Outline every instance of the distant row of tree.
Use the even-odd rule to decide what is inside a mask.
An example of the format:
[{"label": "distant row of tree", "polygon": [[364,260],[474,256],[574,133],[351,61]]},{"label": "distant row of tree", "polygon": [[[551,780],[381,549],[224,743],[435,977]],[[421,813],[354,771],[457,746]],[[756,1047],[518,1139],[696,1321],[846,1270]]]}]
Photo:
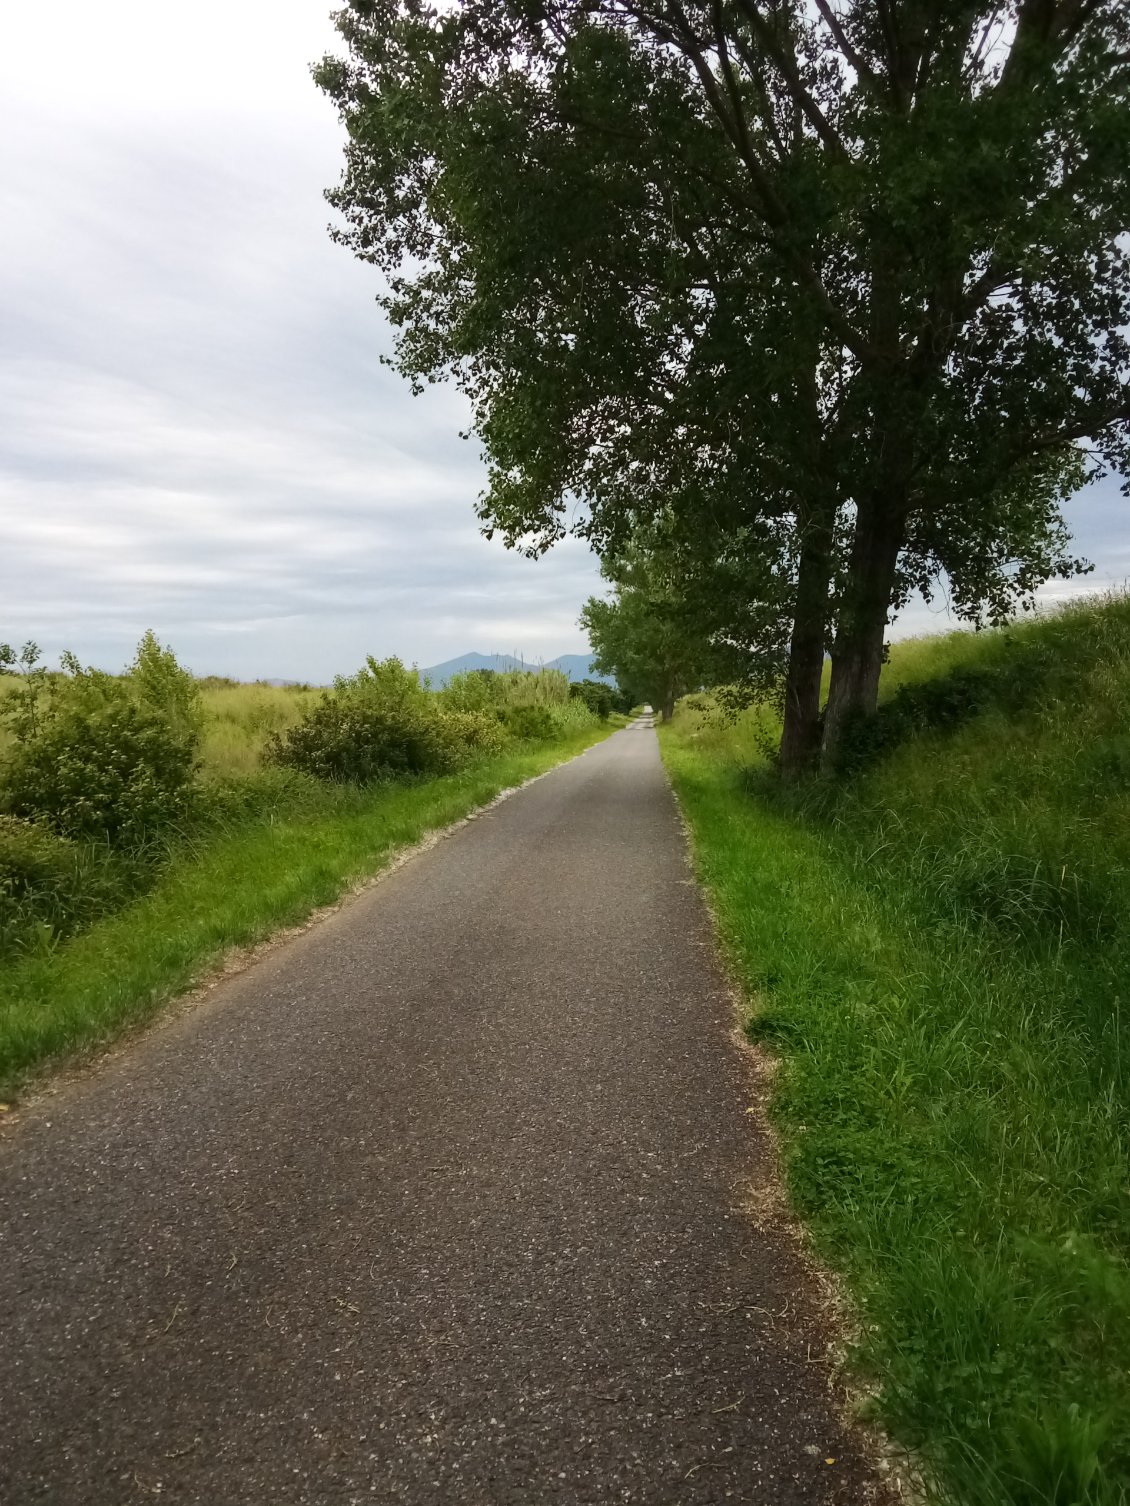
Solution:
[{"label": "distant row of tree", "polygon": [[[783,696],[782,769],[794,775],[834,756],[848,720],[874,711],[887,622],[912,592],[945,584],[956,612],[972,621],[1003,619],[1050,577],[1078,571],[1060,507],[1088,478],[1129,468],[1130,378],[1130,7],[1118,0],[472,0],[436,7],[424,0],[350,0],[337,21],[349,53],[317,70],[348,128],[345,177],[330,197],[347,221],[340,238],[384,273],[382,300],[397,332],[396,365],[416,384],[452,375],[470,398],[491,474],[479,511],[486,532],[536,555],[572,530],[599,550],[617,598],[585,608],[591,633],[633,638],[640,686],[666,707],[682,685],[716,675]],[[825,653],[832,661],[829,703],[820,707]]]}]

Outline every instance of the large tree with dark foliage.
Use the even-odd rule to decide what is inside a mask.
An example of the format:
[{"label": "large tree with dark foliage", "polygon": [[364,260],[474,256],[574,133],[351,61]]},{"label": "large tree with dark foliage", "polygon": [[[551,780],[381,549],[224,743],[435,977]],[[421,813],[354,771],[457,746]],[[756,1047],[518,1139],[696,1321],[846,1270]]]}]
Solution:
[{"label": "large tree with dark foliage", "polygon": [[[468,0],[438,8],[418,0],[353,0],[337,21],[349,53],[317,70],[349,130],[345,177],[331,197],[347,218],[343,239],[384,271],[382,299],[398,332],[395,363],[417,383],[453,374],[469,395],[492,472],[480,516],[511,543],[539,551],[572,528],[610,552],[668,508],[683,532],[745,541],[749,600],[786,623],[784,767],[795,771],[834,751],[849,718],[874,709],[887,620],[909,591],[946,573],[956,608],[971,618],[1003,615],[1051,574],[1073,570],[1059,505],[1088,472],[1126,468],[1130,421],[1130,272],[1126,234],[1130,221],[1130,6],[1107,0]],[[833,668],[828,706],[820,717],[820,671],[830,642]]]}]

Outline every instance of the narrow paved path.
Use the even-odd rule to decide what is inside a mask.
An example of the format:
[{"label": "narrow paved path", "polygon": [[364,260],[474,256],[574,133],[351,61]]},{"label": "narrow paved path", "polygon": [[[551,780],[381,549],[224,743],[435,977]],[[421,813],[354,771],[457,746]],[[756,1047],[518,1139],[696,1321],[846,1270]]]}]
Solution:
[{"label": "narrow paved path", "polygon": [[0,1145],[0,1502],[103,1506],[157,1499],[210,1506],[347,1506],[351,1502],[539,1506],[549,1503],[857,1503],[867,1499],[867,1469],[837,1420],[807,1314],[806,1280],[786,1237],[759,1228],[741,1206],[764,1148],[748,1108],[753,1087],[741,1052],[652,730],[639,723],[495,807],[320,925],[24,1116]]}]

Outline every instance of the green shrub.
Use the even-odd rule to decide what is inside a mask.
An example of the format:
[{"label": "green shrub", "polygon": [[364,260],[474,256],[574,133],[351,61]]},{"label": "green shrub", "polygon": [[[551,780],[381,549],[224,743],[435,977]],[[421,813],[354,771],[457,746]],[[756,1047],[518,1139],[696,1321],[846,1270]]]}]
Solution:
[{"label": "green shrub", "polygon": [[107,676],[108,685],[101,687],[101,698],[84,693],[71,705],[56,706],[32,736],[16,745],[9,757],[0,786],[0,805],[11,816],[44,822],[65,836],[105,839],[111,842],[136,842],[185,816],[190,803],[195,764],[195,743],[190,734],[174,728],[163,714],[131,699]]},{"label": "green shrub", "polygon": [[525,706],[557,707],[567,703],[572,692],[568,677],[560,670],[547,668],[539,670],[516,669],[500,671],[488,669],[473,670],[453,675],[439,696],[444,709],[461,711],[478,710],[495,710]]},{"label": "green shrub", "polygon": [[265,761],[309,773],[321,779],[365,783],[407,775],[439,772],[449,765],[449,753],[443,746],[438,717],[422,714],[414,708],[384,706],[378,702],[327,692],[296,726],[267,738]]},{"label": "green shrub", "polygon": [[613,695],[612,688],[604,682],[588,679],[570,684],[570,699],[580,700],[602,721],[608,720],[613,708]]},{"label": "green shrub", "polygon": [[75,866],[73,843],[44,828],[11,816],[0,815],[0,896],[4,902],[24,903],[34,893],[66,887],[72,879]]},{"label": "green shrub", "polygon": [[0,958],[18,948],[48,941],[54,930],[53,922],[57,911],[65,908],[75,889],[75,867],[73,845],[52,833],[9,817],[0,816]]},{"label": "green shrub", "polygon": [[574,699],[562,706],[552,708],[551,713],[557,728],[557,735],[568,735],[601,724],[599,719],[589,708],[582,699]]},{"label": "green shrub", "polygon": [[199,685],[189,671],[181,667],[172,650],[162,646],[150,629],[140,641],[135,658],[127,674],[130,687],[142,703],[164,716],[176,732],[198,743],[202,732],[204,717],[202,698]]},{"label": "green shrub", "polygon": [[290,768],[270,766],[235,775],[224,773],[205,773],[200,781],[192,826],[193,836],[240,830],[256,824],[272,824],[277,820],[299,818],[309,812],[322,812],[326,806],[325,786],[306,773]]},{"label": "green shrub", "polygon": [[443,712],[439,718],[440,736],[458,767],[475,758],[499,753],[509,740],[509,733],[496,714],[483,711]]},{"label": "green shrub", "polygon": [[419,684],[418,677],[394,658],[379,662],[370,657],[364,670],[351,678],[339,678],[297,725],[268,738],[265,756],[268,762],[310,773],[321,779],[365,783],[410,775],[428,775],[453,771],[479,755],[498,751],[505,738],[497,719],[479,710],[442,711],[440,700]]},{"label": "green shrub", "polygon": [[38,651],[30,644],[21,657],[21,684],[6,697],[1,713],[16,742],[0,775],[0,812],[46,824],[62,835],[135,845],[185,816],[190,805],[200,731],[199,695],[194,683],[172,654],[147,632],[129,671],[119,678],[82,666],[72,654],[63,654],[61,673],[49,674],[38,662]]},{"label": "green shrub", "polygon": [[506,692],[506,678],[490,669],[478,669],[455,674],[450,679],[439,696],[445,709],[458,712],[490,711],[504,703]]},{"label": "green shrub", "polygon": [[534,741],[550,741],[559,735],[559,724],[549,709],[542,705],[517,705],[503,708],[499,715],[502,724],[510,735],[521,740]]},{"label": "green shrub", "polygon": [[526,705],[559,706],[568,702],[570,680],[561,670],[545,668],[538,670],[512,670],[504,672],[498,676],[501,686],[501,697],[506,704],[512,706]]}]

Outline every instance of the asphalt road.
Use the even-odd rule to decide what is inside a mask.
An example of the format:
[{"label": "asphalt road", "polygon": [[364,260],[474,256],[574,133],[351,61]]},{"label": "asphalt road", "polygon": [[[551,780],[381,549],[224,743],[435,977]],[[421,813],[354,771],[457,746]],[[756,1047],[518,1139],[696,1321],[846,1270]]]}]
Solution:
[{"label": "asphalt road", "polygon": [[742,1211],[767,1151],[750,1104],[756,1086],[741,1051],[652,729],[636,724],[498,805],[307,933],[26,1113],[0,1143],[0,1503],[104,1506],[157,1500],[213,1506],[344,1506],[359,1502],[541,1506],[545,1503],[858,1503],[868,1498],[868,1467],[836,1416],[807,1277],[787,1236]]}]

